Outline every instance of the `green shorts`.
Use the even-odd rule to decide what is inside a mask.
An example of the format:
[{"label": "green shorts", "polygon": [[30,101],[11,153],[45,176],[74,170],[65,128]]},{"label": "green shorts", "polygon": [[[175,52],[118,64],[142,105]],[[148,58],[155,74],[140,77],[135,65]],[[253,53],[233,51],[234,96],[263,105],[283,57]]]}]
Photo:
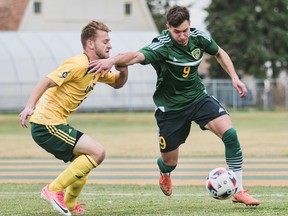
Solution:
[{"label": "green shorts", "polygon": [[159,133],[159,141],[160,151],[164,153],[172,151],[178,148],[181,144],[185,142],[190,132],[192,121],[196,122],[202,130],[206,130],[205,125],[214,119],[220,116],[228,114],[225,108],[219,103],[217,99],[212,96],[206,95],[198,101],[190,105],[186,108],[180,111],[170,112],[163,112],[158,108],[155,113],[155,117],[157,122]]},{"label": "green shorts", "polygon": [[62,160],[65,162],[72,161],[74,157],[73,150],[77,142],[83,134],[83,133],[79,131],[68,125],[43,125],[35,123],[31,123],[31,133],[33,138],[36,143],[48,152],[52,154],[57,158]]}]

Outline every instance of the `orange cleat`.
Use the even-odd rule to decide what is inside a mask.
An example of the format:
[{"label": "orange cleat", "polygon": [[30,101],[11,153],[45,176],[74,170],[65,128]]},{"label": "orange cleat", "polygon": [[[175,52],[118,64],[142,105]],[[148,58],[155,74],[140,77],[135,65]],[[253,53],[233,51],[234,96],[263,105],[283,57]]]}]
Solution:
[{"label": "orange cleat", "polygon": [[258,206],[260,204],[260,200],[259,202],[258,200],[254,198],[250,195],[248,193],[249,190],[243,190],[237,193],[233,196],[232,197],[232,202],[235,203],[242,203],[246,205],[247,206]]},{"label": "orange cleat", "polygon": [[166,196],[171,196],[172,194],[172,189],[173,191],[172,184],[170,174],[171,173],[167,173],[163,174],[161,171],[160,174],[159,184],[162,191]]}]

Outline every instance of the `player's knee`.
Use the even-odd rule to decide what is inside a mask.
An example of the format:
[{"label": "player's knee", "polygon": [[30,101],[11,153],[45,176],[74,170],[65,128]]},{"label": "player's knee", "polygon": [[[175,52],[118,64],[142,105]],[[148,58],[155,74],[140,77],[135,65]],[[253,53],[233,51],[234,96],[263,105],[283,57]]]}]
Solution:
[{"label": "player's knee", "polygon": [[106,153],[106,151],[104,147],[102,146],[98,146],[96,150],[95,148],[95,151],[92,157],[93,157],[93,158],[98,164],[103,163],[101,162],[105,159]]},{"label": "player's knee", "polygon": [[237,133],[237,131],[233,128],[231,128],[226,131],[224,133],[222,137],[222,139],[225,145],[234,144],[239,144]]},{"label": "player's knee", "polygon": [[105,159],[106,152],[104,147],[101,144],[97,143],[93,143],[95,144],[89,146],[87,153],[98,165]]},{"label": "player's knee", "polygon": [[99,159],[99,165],[105,158],[106,154],[106,150],[103,148],[102,148],[99,153],[99,157],[98,161]]},{"label": "player's knee", "polygon": [[237,139],[237,133],[236,129],[232,128],[229,129],[224,133],[228,132],[228,133],[231,137],[233,139]]}]

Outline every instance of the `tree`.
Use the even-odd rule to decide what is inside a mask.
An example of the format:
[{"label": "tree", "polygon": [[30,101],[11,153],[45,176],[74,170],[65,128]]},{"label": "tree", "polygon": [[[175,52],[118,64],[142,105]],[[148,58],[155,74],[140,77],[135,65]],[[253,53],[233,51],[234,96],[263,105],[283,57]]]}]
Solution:
[{"label": "tree", "polygon": [[[288,0],[266,1],[268,0],[232,0],[228,1],[218,0],[211,0],[211,4],[206,9],[209,15],[206,17],[207,29],[211,34],[215,40],[230,56],[234,64],[236,69],[239,73],[253,75],[257,78],[262,78],[266,77],[267,65],[273,72],[273,78],[277,77],[282,70],[287,71],[288,65]],[[210,74],[213,77],[222,77],[226,75],[215,61],[208,61],[211,63]]]},{"label": "tree", "polygon": [[[162,30],[166,29],[166,14],[169,9],[172,5],[177,4],[179,0],[146,0],[148,7],[151,13],[158,30],[159,34]],[[188,8],[192,6],[193,4],[189,3],[191,4],[183,5],[186,6]]]},{"label": "tree", "polygon": [[166,29],[166,19],[165,15],[167,11],[170,6],[170,0],[146,0],[148,7],[151,13],[158,30],[158,32],[160,32],[165,29]]}]

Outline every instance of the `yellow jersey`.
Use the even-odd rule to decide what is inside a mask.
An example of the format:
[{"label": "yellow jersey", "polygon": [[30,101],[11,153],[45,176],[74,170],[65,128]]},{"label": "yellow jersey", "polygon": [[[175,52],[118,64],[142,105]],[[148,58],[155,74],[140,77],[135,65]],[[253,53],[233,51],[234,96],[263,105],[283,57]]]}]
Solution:
[{"label": "yellow jersey", "polygon": [[37,104],[33,114],[30,119],[30,122],[46,125],[52,125],[67,124],[67,117],[78,108],[82,101],[90,95],[96,84],[96,82],[102,82],[107,84],[111,84],[115,83],[115,74],[110,71],[102,78],[100,73],[95,76],[87,73],[88,69],[89,62],[88,58],[85,54],[81,54],[74,57],[67,59],[61,66],[51,73],[46,76],[53,80],[57,85],[57,86],[47,89],[43,95],[42,95]]}]

